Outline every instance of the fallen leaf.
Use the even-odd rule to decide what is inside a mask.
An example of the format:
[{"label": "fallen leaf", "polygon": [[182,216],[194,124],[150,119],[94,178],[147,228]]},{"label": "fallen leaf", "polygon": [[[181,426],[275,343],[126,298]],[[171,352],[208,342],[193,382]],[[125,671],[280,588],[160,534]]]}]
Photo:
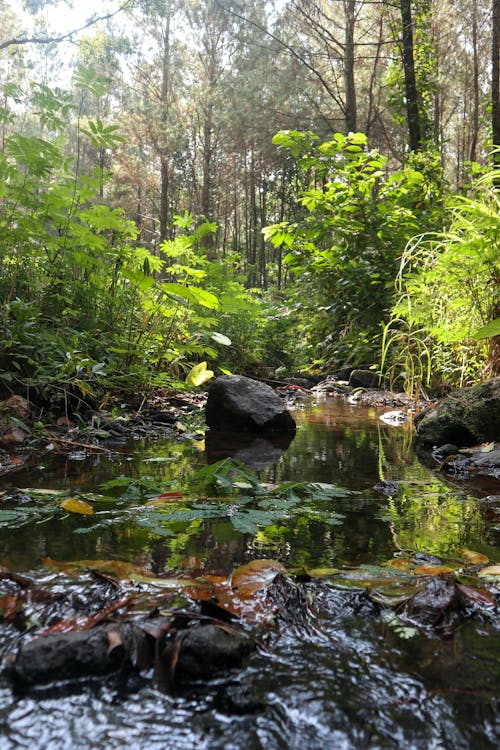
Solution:
[{"label": "fallen leaf", "polygon": [[457,553],[462,559],[475,565],[483,565],[489,562],[489,558],[485,555],[465,548],[460,548],[456,550]]},{"label": "fallen leaf", "polygon": [[108,642],[107,657],[116,648],[123,645],[123,640],[121,632],[118,628],[108,628],[106,633],[107,635]]},{"label": "fallen leaf", "polygon": [[413,573],[416,575],[424,575],[433,576],[438,575],[444,573],[453,572],[454,568],[448,566],[440,565],[423,564],[414,569]]},{"label": "fallen leaf", "polygon": [[496,598],[492,593],[484,589],[478,589],[457,582],[457,587],[466,598],[476,603],[487,606],[496,604]]},{"label": "fallen leaf", "polygon": [[500,565],[496,564],[482,568],[477,574],[481,577],[496,577],[500,576]]},{"label": "fallen leaf", "polygon": [[387,567],[398,570],[408,571],[413,570],[414,564],[410,558],[394,558],[380,564],[383,567]]},{"label": "fallen leaf", "polygon": [[67,417],[66,416],[62,416],[57,419],[56,424],[58,426],[64,426],[69,427],[71,428],[76,426],[76,424]]},{"label": "fallen leaf", "polygon": [[75,497],[71,498],[67,498],[61,502],[61,507],[70,512],[79,514],[90,515],[94,513],[93,507],[87,502],[79,499]]},{"label": "fallen leaf", "polygon": [[334,568],[322,567],[318,567],[314,568],[304,567],[303,570],[306,575],[312,578],[320,578],[335,575],[341,573],[340,569]]},{"label": "fallen leaf", "polygon": [[277,561],[268,559],[258,559],[241,566],[234,571],[231,578],[231,585],[233,589],[237,589],[241,596],[251,596],[256,592],[267,588],[274,580],[279,573],[285,573],[286,570],[282,564]]}]

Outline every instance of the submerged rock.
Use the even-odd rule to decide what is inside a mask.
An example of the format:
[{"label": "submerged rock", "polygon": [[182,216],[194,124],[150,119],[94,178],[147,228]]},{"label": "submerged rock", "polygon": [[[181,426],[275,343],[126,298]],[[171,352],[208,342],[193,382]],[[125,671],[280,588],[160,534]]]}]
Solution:
[{"label": "submerged rock", "polygon": [[440,446],[448,443],[460,446],[471,446],[486,441],[494,441],[500,439],[500,377],[496,377],[482,384],[461,389],[453,392],[432,407],[420,413],[415,420],[418,440],[425,445]]},{"label": "submerged rock", "polygon": [[[57,681],[62,681],[106,675],[116,671],[122,666],[125,656],[124,648],[112,648],[113,639],[108,628],[100,626],[89,630],[40,636],[21,646],[11,669],[11,676],[14,683],[18,688],[26,688]],[[125,639],[124,634],[120,634],[120,646]]]},{"label": "submerged rock", "polygon": [[295,422],[286,407],[270,386],[243,376],[221,376],[214,381],[210,387],[206,408],[206,419],[210,428],[217,430],[252,432],[295,432],[296,427]]},{"label": "submerged rock", "polygon": [[222,626],[210,624],[197,626],[192,628],[182,635],[182,642],[175,668],[175,678],[180,681],[210,678],[215,674],[241,665],[243,661],[255,648],[255,642],[242,634]]}]

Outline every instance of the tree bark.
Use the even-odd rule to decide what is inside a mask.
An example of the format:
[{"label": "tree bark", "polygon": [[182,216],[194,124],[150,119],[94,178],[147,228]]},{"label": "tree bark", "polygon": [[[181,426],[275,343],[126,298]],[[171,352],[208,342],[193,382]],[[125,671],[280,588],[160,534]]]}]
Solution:
[{"label": "tree bark", "polygon": [[356,91],[354,71],[354,62],[355,58],[354,51],[354,31],[356,16],[356,0],[348,0],[345,4],[345,11],[346,17],[345,21],[344,70],[345,102],[345,114],[346,128],[348,132],[357,132],[357,108]]},{"label": "tree bark", "polygon": [[[492,140],[493,146],[500,147],[500,0],[492,0],[492,72],[491,93],[492,115]],[[498,167],[500,164],[500,153],[497,151],[494,155],[494,162]]]},{"label": "tree bark", "polygon": [[422,143],[420,116],[415,72],[413,35],[411,5],[411,0],[400,0],[402,25],[403,65],[404,72],[406,103],[409,141],[410,150],[415,151],[420,150]]}]

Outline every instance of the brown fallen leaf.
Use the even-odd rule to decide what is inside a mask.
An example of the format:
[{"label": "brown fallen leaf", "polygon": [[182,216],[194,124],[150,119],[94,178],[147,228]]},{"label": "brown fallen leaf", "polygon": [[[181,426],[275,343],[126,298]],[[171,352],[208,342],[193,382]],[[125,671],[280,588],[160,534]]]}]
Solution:
[{"label": "brown fallen leaf", "polygon": [[458,548],[456,551],[460,558],[474,565],[483,565],[489,562],[489,558],[485,555],[475,551],[464,548]]},{"label": "brown fallen leaf", "polygon": [[237,568],[233,573],[231,577],[231,587],[238,590],[240,596],[246,597],[251,597],[254,593],[267,588],[274,580],[279,573],[285,574],[286,570],[282,564],[277,561],[270,559],[257,559]]},{"label": "brown fallen leaf", "polygon": [[477,573],[481,577],[496,577],[500,576],[500,564],[495,564],[483,568]]},{"label": "brown fallen leaf", "polygon": [[420,575],[435,576],[445,573],[453,572],[454,568],[448,566],[440,565],[423,564],[414,569],[413,573],[416,575]]}]

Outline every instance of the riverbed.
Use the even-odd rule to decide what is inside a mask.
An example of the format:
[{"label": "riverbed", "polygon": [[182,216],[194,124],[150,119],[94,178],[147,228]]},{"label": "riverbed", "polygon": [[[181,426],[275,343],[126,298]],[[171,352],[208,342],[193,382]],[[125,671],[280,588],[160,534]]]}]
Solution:
[{"label": "riverbed", "polygon": [[[134,748],[336,749],[383,748],[497,748],[500,742],[498,703],[500,632],[494,609],[471,616],[450,632],[400,622],[367,595],[374,580],[386,571],[413,574],[417,563],[451,566],[457,573],[470,562],[497,563],[499,527],[491,512],[491,497],[500,494],[499,485],[486,478],[465,481],[446,477],[415,452],[411,422],[394,427],[380,420],[383,409],[329,399],[299,403],[293,413],[299,427],[292,442],[193,434],[192,438],[131,442],[108,455],[40,455],[33,465],[1,479],[0,563],[6,571],[25,577],[48,595],[45,603],[27,599],[15,617],[8,615],[17,583],[7,576],[2,582],[3,619],[0,635],[4,656],[14,652],[19,640],[62,613],[76,615],[88,602],[105,607],[105,592],[91,571],[97,569],[137,593],[135,617],[148,615],[148,609],[186,606],[190,591],[209,578],[221,580],[252,560],[271,559],[280,562],[310,602],[311,620],[307,627],[286,624],[268,634],[261,625],[263,644],[240,669],[178,691],[162,691],[147,671],[119,681],[109,678],[15,694],[5,669],[0,681],[1,748]],[[65,604],[53,604],[56,592]],[[493,583],[483,583],[494,596]]]}]

